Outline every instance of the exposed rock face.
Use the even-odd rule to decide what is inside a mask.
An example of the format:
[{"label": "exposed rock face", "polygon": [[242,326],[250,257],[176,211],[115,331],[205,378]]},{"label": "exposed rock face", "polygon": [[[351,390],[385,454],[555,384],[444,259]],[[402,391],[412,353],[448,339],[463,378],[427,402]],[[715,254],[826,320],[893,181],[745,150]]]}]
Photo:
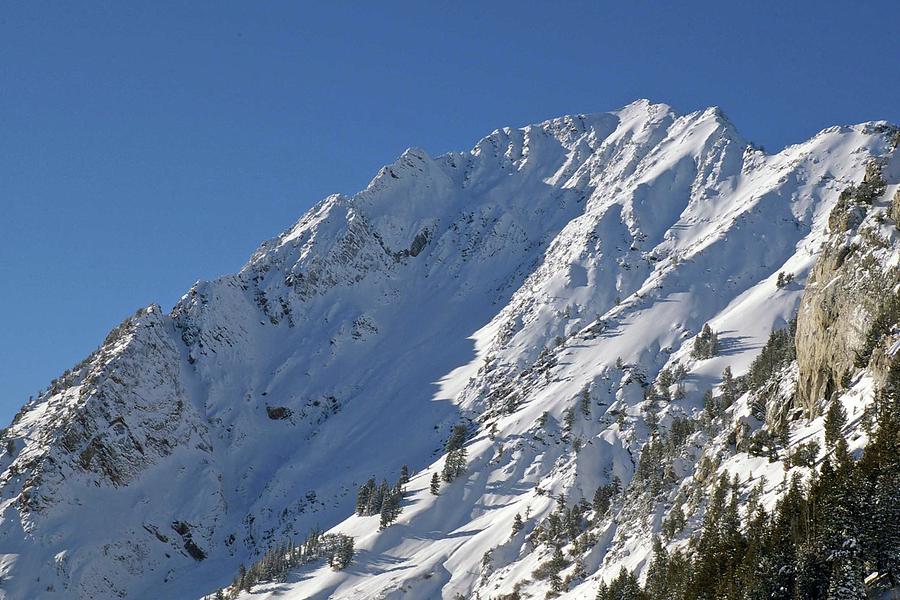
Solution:
[{"label": "exposed rock face", "polygon": [[896,222],[900,223],[900,188],[895,193],[892,200],[891,207],[890,215],[892,219]]},{"label": "exposed rock face", "polygon": [[890,202],[883,196],[887,184],[882,171],[890,171],[893,165],[884,165],[872,160],[868,165],[862,183],[844,190],[829,217],[830,236],[812,270],[798,313],[796,346],[799,375],[797,402],[810,418],[818,414],[822,402],[830,399],[832,394],[846,387],[847,380],[856,369],[868,365],[874,355],[883,354],[884,344],[871,349],[873,324],[889,303],[900,279],[896,258],[896,223],[886,223],[886,215],[894,213]]}]

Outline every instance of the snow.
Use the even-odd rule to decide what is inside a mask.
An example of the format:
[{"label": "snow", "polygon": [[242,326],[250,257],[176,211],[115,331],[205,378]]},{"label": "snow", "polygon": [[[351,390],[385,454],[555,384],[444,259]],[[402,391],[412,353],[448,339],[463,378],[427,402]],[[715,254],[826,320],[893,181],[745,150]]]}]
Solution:
[{"label": "snow", "polygon": [[[354,536],[358,555],[344,572],[307,564],[283,583],[262,584],[247,598],[436,598],[482,590],[486,596],[508,593],[548,556],[530,548],[524,536],[553,509],[561,492],[573,503],[618,476],[627,486],[648,432],[640,417],[642,389],[630,380],[640,371],[650,383],[661,369],[679,362],[687,368],[684,399],[671,402],[661,416],[664,425],[676,414],[695,416],[703,391],[718,384],[726,365],[743,374],[772,330],[789,321],[826,234],[827,214],[843,186],[861,179],[867,158],[886,153],[886,140],[861,126],[831,129],[773,156],[751,150],[718,108],[679,116],[667,105],[639,101],[613,113],[564,117],[518,129],[498,129],[468,151],[433,158],[412,147],[355,196],[329,196],[278,237],[263,244],[239,274],[195,285],[169,316],[157,311],[95,361],[105,394],[83,383],[38,399],[10,431],[24,446],[14,463],[51,465],[57,475],[29,484],[49,505],[38,511],[23,511],[14,499],[28,485],[1,463],[0,550],[1,598],[101,597],[112,588],[134,598],[199,597],[229,583],[235,571],[284,536],[302,537],[314,525]],[[80,412],[99,424],[120,411],[126,427],[117,439],[170,440],[171,446],[136,463],[111,461],[128,473],[123,485],[83,465],[55,439]],[[648,525],[623,516],[608,521],[584,563],[590,576],[566,596],[583,598],[622,566],[641,568],[661,518]],[[398,522],[380,532],[377,517],[352,516],[356,487],[370,477],[394,479],[402,463],[414,471]],[[475,426],[467,475],[431,495],[428,481],[442,467],[441,448],[454,423],[470,420]],[[719,467],[747,479],[765,474],[772,487],[785,476],[780,464],[738,453]],[[702,362],[690,357],[691,342],[706,322],[719,331],[722,353]],[[577,417],[570,433],[563,432],[563,412],[575,406],[583,390],[590,390],[590,415]],[[172,522],[190,523],[190,536],[208,557],[198,562],[187,555]],[[873,393],[865,377],[843,399],[853,416]],[[822,435],[819,420],[794,432],[798,440]],[[794,282],[780,290],[774,285],[779,270],[795,274]],[[110,436],[98,424],[81,444]],[[290,410],[286,419],[268,418],[267,406]],[[516,513],[527,520],[523,532],[510,536]],[[482,558],[490,551],[492,568],[483,569]],[[515,394],[515,409],[500,409]],[[620,427],[613,410],[627,413]],[[576,454],[571,439],[584,442]]]}]

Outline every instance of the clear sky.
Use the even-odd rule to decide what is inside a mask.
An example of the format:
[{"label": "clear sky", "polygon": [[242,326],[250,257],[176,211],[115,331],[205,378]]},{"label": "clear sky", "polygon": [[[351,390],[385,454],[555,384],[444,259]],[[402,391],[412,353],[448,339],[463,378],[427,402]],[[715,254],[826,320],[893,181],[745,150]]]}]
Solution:
[{"label": "clear sky", "polygon": [[137,308],[156,301],[168,310],[194,281],[236,271],[260,242],[279,233],[328,192],[354,192],[410,145],[433,153],[465,149],[496,127],[522,125],[563,114],[612,110],[642,96],[688,111],[719,104],[744,135],[771,150],[805,139],[826,126],[878,119],[900,122],[900,1],[753,2],[418,2],[4,2],[0,10],[0,421],[7,422],[24,400],[96,347],[109,329]]}]

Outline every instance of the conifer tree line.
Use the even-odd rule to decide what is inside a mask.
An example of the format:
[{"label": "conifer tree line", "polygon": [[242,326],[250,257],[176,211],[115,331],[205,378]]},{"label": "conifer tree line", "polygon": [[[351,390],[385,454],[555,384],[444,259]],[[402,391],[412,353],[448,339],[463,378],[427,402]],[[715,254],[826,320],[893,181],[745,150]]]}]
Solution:
[{"label": "conifer tree line", "polygon": [[359,487],[356,502],[356,514],[360,516],[367,516],[380,515],[380,528],[383,529],[391,525],[400,515],[402,508],[402,499],[405,493],[405,487],[409,480],[409,471],[407,465],[402,465],[397,482],[393,485],[389,485],[386,479],[378,486],[373,476],[366,483]]},{"label": "conifer tree line", "polygon": [[819,471],[806,483],[796,474],[772,513],[761,506],[762,483],[751,491],[745,511],[739,511],[738,483],[723,475],[712,492],[699,533],[692,538],[687,549],[669,553],[657,539],[644,586],[639,584],[635,575],[623,569],[610,583],[601,585],[596,600],[795,600],[863,600],[880,591],[900,586],[900,360],[894,360],[885,387],[877,395],[870,427],[870,440],[859,460],[853,459],[842,432],[847,417],[838,400],[833,401],[825,417],[826,456]]},{"label": "conifer tree line", "polygon": [[248,568],[241,564],[239,570],[232,583],[228,588],[218,590],[210,599],[223,600],[235,598],[243,591],[250,591],[252,587],[260,583],[270,581],[284,581],[291,570],[301,565],[315,562],[324,559],[333,570],[341,570],[349,566],[354,554],[354,541],[352,537],[344,534],[326,534],[317,528],[312,528],[302,543],[296,545],[290,540],[285,540],[272,547]]}]

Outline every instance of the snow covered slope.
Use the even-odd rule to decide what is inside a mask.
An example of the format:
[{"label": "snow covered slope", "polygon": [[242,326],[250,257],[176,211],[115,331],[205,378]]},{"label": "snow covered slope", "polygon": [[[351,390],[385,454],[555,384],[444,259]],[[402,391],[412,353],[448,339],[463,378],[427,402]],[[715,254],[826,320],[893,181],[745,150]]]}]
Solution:
[{"label": "snow covered slope", "polygon": [[[699,419],[703,392],[718,384],[724,368],[744,373],[774,327],[784,326],[798,305],[807,276],[828,237],[828,216],[842,189],[861,180],[871,159],[891,153],[890,130],[879,123],[826,129],[809,141],[768,156],[742,139],[718,108],[679,116],[670,107],[641,100],[613,113],[565,117],[518,129],[497,130],[467,151],[434,158],[411,148],[354,197],[327,197],[280,236],[263,244],[238,274],[195,285],[168,315],[151,305],[112,332],[103,347],[25,406],[3,436],[8,451],[0,460],[0,598],[192,598],[225,586],[237,569],[286,536],[301,537],[316,524],[356,537],[357,556],[343,572],[313,564],[267,590],[273,597],[290,598],[492,596],[511,592],[550,552],[524,539],[564,496],[572,505],[616,477],[628,487],[652,425],[667,428],[677,416]],[[571,597],[583,597],[621,566],[640,569],[668,508],[662,505],[648,518],[622,500],[583,559],[586,574],[572,579]],[[353,516],[356,488],[370,477],[393,479],[402,463],[414,471],[398,522],[380,531],[377,517]],[[435,496],[428,490],[431,475],[442,468],[443,442],[458,422],[469,423],[468,473]],[[719,353],[706,360],[691,358],[692,341],[706,322],[719,332]],[[670,401],[647,400],[646,385],[681,364]],[[673,471],[677,481],[695,477],[700,455],[682,459]],[[516,512],[526,519],[522,532],[509,537]],[[778,272],[793,273],[793,282],[776,287]],[[542,597],[545,582],[528,583]]]}]

